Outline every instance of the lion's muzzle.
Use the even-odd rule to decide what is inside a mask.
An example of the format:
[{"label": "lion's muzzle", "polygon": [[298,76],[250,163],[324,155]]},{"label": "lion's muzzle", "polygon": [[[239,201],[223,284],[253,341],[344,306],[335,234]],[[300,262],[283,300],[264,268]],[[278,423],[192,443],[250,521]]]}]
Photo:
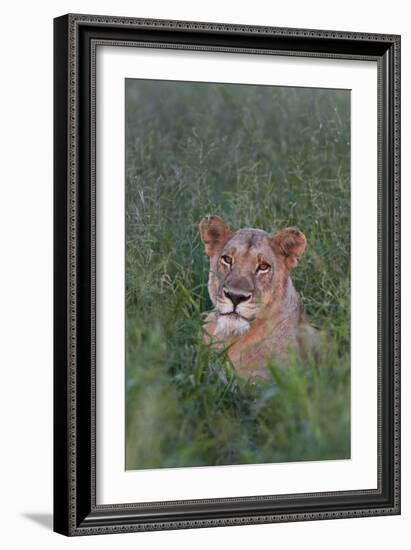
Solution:
[{"label": "lion's muzzle", "polygon": [[223,291],[225,296],[231,301],[234,307],[234,311],[235,311],[237,306],[241,303],[245,302],[251,298],[251,293],[246,294],[238,293],[224,289]]}]

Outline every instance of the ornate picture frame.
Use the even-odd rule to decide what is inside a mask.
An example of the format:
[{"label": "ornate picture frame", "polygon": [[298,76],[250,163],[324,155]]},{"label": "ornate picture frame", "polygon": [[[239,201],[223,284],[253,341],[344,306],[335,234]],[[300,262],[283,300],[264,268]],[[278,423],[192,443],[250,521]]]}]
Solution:
[{"label": "ornate picture frame", "polygon": [[[400,514],[400,36],[390,35],[159,20],[68,14],[54,20],[54,356],[54,531],[68,536],[296,521]],[[96,283],[97,277],[96,248],[99,237],[96,219],[96,154],[96,82],[99,78],[95,51],[104,44],[124,48],[152,48],[199,52],[313,58],[375,62],[377,66],[377,162],[378,267],[378,344],[377,433],[378,445],[377,488],[305,493],[244,495],[222,498],[150,501],[140,502],[136,493],[134,503],[99,504],[96,499],[97,478],[97,404],[96,325],[98,314],[96,303]]]}]

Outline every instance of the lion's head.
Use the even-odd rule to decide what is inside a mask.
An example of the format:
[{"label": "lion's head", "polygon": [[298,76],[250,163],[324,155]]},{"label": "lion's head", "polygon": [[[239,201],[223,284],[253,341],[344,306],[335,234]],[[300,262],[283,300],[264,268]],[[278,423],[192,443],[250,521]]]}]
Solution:
[{"label": "lion's head", "polygon": [[217,333],[239,335],[248,330],[252,321],[265,315],[286,295],[291,282],[289,273],[298,263],[306,247],[306,239],[303,233],[294,228],[287,228],[272,236],[263,230],[247,228],[232,232],[223,219],[217,216],[208,216],[200,222],[200,234],[210,261],[210,267],[208,287],[210,297],[218,314]]}]

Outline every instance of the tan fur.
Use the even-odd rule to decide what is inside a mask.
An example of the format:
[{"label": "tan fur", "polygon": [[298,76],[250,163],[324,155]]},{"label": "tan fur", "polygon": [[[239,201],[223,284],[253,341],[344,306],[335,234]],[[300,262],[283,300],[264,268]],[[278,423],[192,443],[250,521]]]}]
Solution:
[{"label": "tan fur", "polygon": [[216,349],[228,348],[228,354],[237,372],[245,378],[260,377],[267,380],[272,376],[266,367],[267,361],[273,360],[279,364],[286,364],[292,353],[303,354],[314,331],[306,322],[302,300],[292,283],[290,272],[298,263],[306,248],[306,237],[296,228],[286,228],[274,236],[257,229],[243,229],[233,232],[223,220],[216,216],[208,216],[200,222],[200,232],[210,263],[208,288],[215,310],[208,315],[205,322],[206,341]]}]

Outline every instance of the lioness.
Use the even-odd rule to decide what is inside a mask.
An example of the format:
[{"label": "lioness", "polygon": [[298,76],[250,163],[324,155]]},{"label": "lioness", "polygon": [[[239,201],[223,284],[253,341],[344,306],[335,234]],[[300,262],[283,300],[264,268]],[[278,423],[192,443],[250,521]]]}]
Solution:
[{"label": "lioness", "polygon": [[272,376],[266,367],[267,361],[273,360],[278,364],[286,364],[291,352],[303,354],[308,335],[314,331],[306,321],[302,299],[292,284],[290,272],[298,263],[306,248],[306,238],[302,232],[294,228],[287,228],[272,236],[262,230],[247,228],[232,232],[223,219],[217,216],[208,216],[200,221],[200,234],[210,261],[208,289],[215,310],[208,315],[205,322],[206,341],[216,349],[228,348],[228,354],[237,372],[243,377],[268,379]]}]

